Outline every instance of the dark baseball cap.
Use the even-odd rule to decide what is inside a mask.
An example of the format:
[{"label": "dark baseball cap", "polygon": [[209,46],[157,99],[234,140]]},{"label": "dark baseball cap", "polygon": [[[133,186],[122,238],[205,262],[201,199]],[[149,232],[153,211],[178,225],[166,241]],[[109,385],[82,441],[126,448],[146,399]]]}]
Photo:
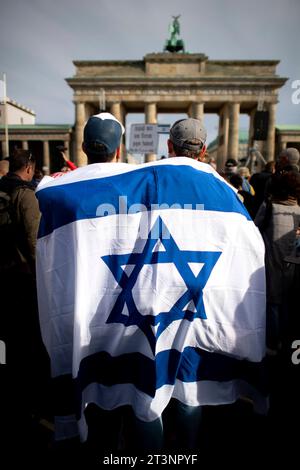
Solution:
[{"label": "dark baseball cap", "polygon": [[106,149],[109,154],[115,152],[120,145],[121,138],[125,131],[123,126],[112,114],[105,112],[95,115],[91,116],[88,120],[85,126],[84,131],[84,143],[87,148],[91,148],[95,144],[100,144],[104,145]]},{"label": "dark baseball cap", "polygon": [[206,140],[207,132],[201,120],[193,118],[189,118],[176,121],[170,130],[170,139],[172,143],[181,148],[193,151],[199,151],[203,146]]},{"label": "dark baseball cap", "polygon": [[230,168],[237,167],[238,165],[238,164],[237,160],[233,159],[234,158],[230,158],[226,160],[225,166],[226,168]]}]

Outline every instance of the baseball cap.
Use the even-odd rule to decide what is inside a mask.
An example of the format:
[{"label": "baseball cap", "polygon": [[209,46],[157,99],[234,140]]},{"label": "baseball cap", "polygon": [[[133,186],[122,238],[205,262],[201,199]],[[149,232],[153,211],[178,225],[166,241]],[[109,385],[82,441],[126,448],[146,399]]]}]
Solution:
[{"label": "baseball cap", "polygon": [[121,138],[125,131],[123,126],[112,114],[105,112],[95,115],[91,116],[88,120],[85,126],[84,131],[84,143],[86,147],[92,149],[93,144],[100,144],[104,145],[108,153],[110,154],[116,151],[116,150],[120,145]]},{"label": "baseball cap", "polygon": [[200,120],[192,118],[187,118],[176,121],[170,130],[170,141],[177,146],[188,150],[195,151],[201,150],[206,140],[207,134],[206,130],[204,126]]},{"label": "baseball cap", "polygon": [[229,158],[225,163],[225,167],[227,168],[231,168],[236,167],[238,166],[238,162],[234,159],[233,158]]}]

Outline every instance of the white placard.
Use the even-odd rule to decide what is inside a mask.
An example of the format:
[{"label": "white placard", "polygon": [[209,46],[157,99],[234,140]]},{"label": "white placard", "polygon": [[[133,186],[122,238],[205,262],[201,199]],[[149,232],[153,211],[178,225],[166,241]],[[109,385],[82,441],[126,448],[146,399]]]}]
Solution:
[{"label": "white placard", "polygon": [[139,154],[150,153],[157,153],[158,145],[158,133],[156,124],[131,124],[130,133],[130,141],[129,152]]}]

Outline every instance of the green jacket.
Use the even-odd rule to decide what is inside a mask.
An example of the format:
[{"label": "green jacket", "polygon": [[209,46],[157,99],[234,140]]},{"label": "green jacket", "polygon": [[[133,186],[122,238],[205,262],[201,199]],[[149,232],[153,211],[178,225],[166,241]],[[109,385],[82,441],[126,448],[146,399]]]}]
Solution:
[{"label": "green jacket", "polygon": [[[1,259],[0,264],[2,268],[13,269],[18,271],[35,273],[35,254],[37,235],[40,218],[40,214],[37,199],[35,195],[35,187],[30,183],[21,179],[19,176],[13,173],[9,173],[0,179],[0,190],[9,195],[11,199],[11,214],[13,222],[13,235],[10,240],[1,240]],[[5,242],[5,248],[3,245]]]}]

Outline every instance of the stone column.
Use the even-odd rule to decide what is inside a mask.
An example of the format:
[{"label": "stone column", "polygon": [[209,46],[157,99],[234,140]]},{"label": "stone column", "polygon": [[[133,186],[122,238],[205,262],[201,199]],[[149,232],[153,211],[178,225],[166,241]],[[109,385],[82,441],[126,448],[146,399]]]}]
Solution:
[{"label": "stone column", "polygon": [[146,124],[156,124],[157,122],[157,106],[155,102],[145,103],[145,120]]},{"label": "stone column", "polygon": [[46,175],[49,175],[50,173],[50,160],[49,145],[49,141],[43,141],[43,170]]},{"label": "stone column", "polygon": [[279,150],[280,152],[286,149],[287,147],[287,142],[283,141],[280,141],[280,146]]},{"label": "stone column", "polygon": [[[123,133],[121,148],[120,157],[120,161],[126,162],[127,160],[126,139],[127,141],[126,130],[124,134]],[[121,121],[125,129],[126,129],[126,113],[127,115],[126,109],[123,103],[121,105]]]},{"label": "stone column", "polygon": [[29,141],[24,141],[26,140],[22,141],[22,149],[24,150],[28,150],[29,149],[28,142]]},{"label": "stone column", "polygon": [[[145,120],[146,124],[157,124],[157,106],[155,102],[148,102],[150,103],[145,103]],[[145,162],[155,161],[157,159],[157,155],[153,153],[148,153],[146,154],[145,155]]]},{"label": "stone column", "polygon": [[[257,111],[257,104],[256,107],[249,112],[249,128],[248,143],[247,156],[248,166],[250,170],[250,173],[262,171],[262,162],[255,157],[251,152],[250,154],[250,149],[254,147],[254,143],[255,143],[255,147],[261,154],[262,152],[262,146],[261,141],[254,141],[254,123],[255,115]],[[249,162],[248,160],[249,157]]]},{"label": "stone column", "polygon": [[267,139],[265,143],[265,147],[266,161],[270,161],[274,160],[275,156],[275,128],[276,108],[276,104],[274,103],[269,103],[268,107],[269,117],[268,128],[268,132]]},{"label": "stone column", "polygon": [[190,104],[188,111],[188,115],[189,117],[201,120],[203,120],[204,116],[204,103],[196,102],[194,102]]},{"label": "stone column", "polygon": [[117,119],[121,122],[123,123],[122,121],[122,117],[121,102],[113,102],[111,105],[110,109],[111,115],[112,113],[115,117]]},{"label": "stone column", "polygon": [[225,162],[227,158],[228,150],[228,144],[229,122],[229,113],[228,104],[225,104],[222,108],[219,113],[219,125],[218,140],[217,163],[217,169],[220,170],[224,168]]},{"label": "stone column", "polygon": [[83,135],[83,131],[85,123],[86,118],[85,111],[85,103],[81,102],[75,102],[75,112],[76,116],[75,125],[75,161],[76,165],[80,166],[84,166],[87,162],[86,156],[82,150]]},{"label": "stone column", "polygon": [[[124,107],[122,103],[120,102],[112,102],[110,108],[110,112],[119,120],[123,125],[125,127],[124,111]],[[124,134],[121,140],[120,153],[120,161],[124,161],[125,159],[126,150],[125,145],[125,141]]]},{"label": "stone column", "polygon": [[248,146],[248,151],[249,153],[249,149],[253,147],[254,139],[253,140],[254,130],[254,119],[257,108],[255,108],[249,112],[249,127]]},{"label": "stone column", "polygon": [[234,103],[229,103],[229,130],[228,151],[227,158],[232,158],[238,160],[239,144],[239,121],[240,103]]}]

